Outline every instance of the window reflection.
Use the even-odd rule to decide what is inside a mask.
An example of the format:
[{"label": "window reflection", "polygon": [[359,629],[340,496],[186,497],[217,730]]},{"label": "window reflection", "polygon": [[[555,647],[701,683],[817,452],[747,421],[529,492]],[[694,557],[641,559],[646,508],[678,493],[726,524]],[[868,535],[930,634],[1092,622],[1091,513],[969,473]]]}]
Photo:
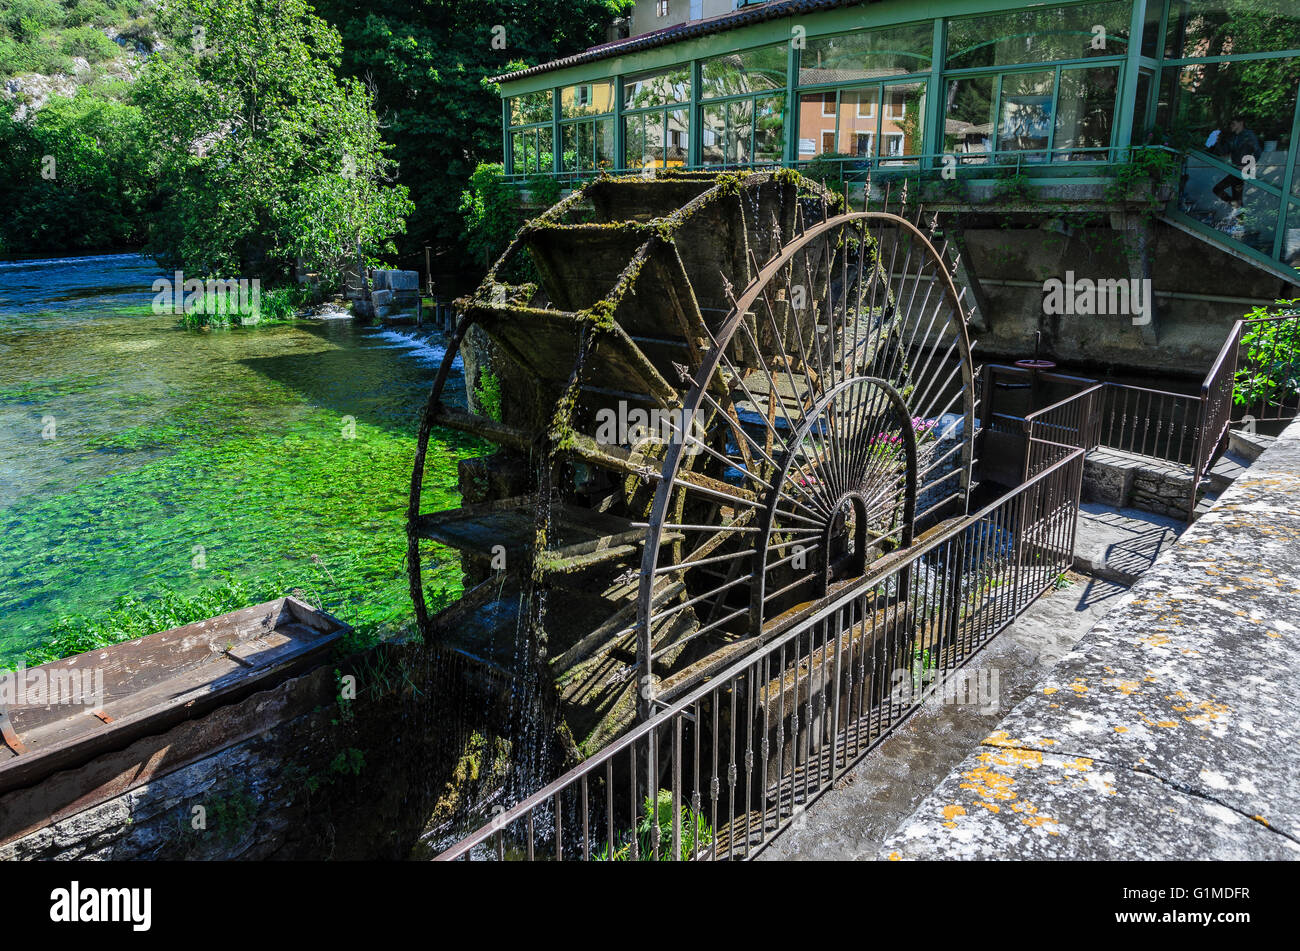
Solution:
[{"label": "window reflection", "polygon": [[1045,158],[1052,127],[1052,92],[1054,73],[1042,72],[1009,74],[1003,77],[998,131],[997,148],[1001,151],[1025,151],[1044,150],[1031,155],[1031,159],[1041,160]]}]

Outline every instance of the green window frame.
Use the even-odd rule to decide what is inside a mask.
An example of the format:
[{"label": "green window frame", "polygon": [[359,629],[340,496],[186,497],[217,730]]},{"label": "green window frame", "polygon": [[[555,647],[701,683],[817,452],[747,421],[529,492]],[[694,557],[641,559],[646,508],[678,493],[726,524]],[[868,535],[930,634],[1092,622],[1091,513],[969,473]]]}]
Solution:
[{"label": "green window frame", "polygon": [[646,170],[654,168],[688,167],[691,162],[693,63],[684,63],[665,69],[631,75],[622,79],[623,93],[621,116],[623,148],[623,168],[631,170]]},{"label": "green window frame", "polygon": [[548,89],[506,99],[505,113],[508,118],[506,162],[506,173],[516,175],[545,174],[554,170],[554,90]]},{"label": "green window frame", "polygon": [[615,146],[616,85],[613,80],[594,80],[589,82],[562,87],[558,90],[560,121],[560,170],[568,175],[579,176],[604,170],[611,170],[618,162]]}]

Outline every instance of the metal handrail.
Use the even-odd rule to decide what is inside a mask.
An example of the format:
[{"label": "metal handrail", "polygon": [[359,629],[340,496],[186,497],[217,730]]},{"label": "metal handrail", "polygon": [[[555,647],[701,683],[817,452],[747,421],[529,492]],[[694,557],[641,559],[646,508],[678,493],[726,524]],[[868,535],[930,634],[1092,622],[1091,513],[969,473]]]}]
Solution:
[{"label": "metal handrail", "polygon": [[[1058,174],[1073,170],[1084,176],[1099,169],[1129,164],[1131,153],[1139,151],[1164,151],[1176,156],[1187,154],[1164,145],[1130,145],[1056,150],[1053,154],[1097,154],[1105,157],[1094,160],[1055,161],[1050,158],[1038,161],[1029,158],[1048,155],[1047,149],[1003,150],[973,153],[927,152],[893,156],[859,156],[705,164],[686,163],[664,167],[656,166],[614,166],[598,169],[541,170],[503,174],[504,181],[514,184],[536,177],[587,181],[605,174],[615,176],[638,176],[648,172],[717,172],[742,169],[792,168],[797,170],[817,163],[842,166],[855,165],[853,171],[905,175],[918,173],[936,175],[942,171],[944,158],[954,157],[959,178],[981,179],[981,173],[997,172],[990,180],[1010,172],[1014,175],[1031,172]],[[976,157],[981,161],[962,161]]]},{"label": "metal handrail", "polygon": [[[1026,498],[1043,499],[1042,489],[1077,508],[1082,475],[1083,450],[1061,445],[1067,454],[1016,489],[890,560],[886,570],[868,574],[824,601],[822,605],[780,635],[732,663],[726,669],[679,698],[577,766],[518,803],[436,857],[441,861],[465,858],[472,849],[502,835],[505,828],[524,819],[529,821],[529,854],[532,847],[532,820],[534,811],[545,807],[578,784],[586,796],[586,781],[601,769],[611,769],[617,756],[633,751],[642,738],[654,743],[654,734],[666,726],[676,726],[692,716],[690,709],[718,690],[718,686],[734,680],[779,656],[784,660],[786,649],[794,644],[797,657],[798,639],[856,603],[858,599],[894,579],[900,579],[899,588],[905,586],[909,573],[925,556],[946,545],[962,544],[963,535],[1010,506],[1023,513]],[[1016,542],[1017,550],[1030,542],[1051,516],[1022,527]],[[1073,515],[1067,527],[1054,526],[1054,531],[1069,533],[1058,541],[1073,551]],[[1013,609],[998,631],[1022,612],[1018,593]],[[1064,473],[1064,468],[1078,462],[1077,472]],[[681,802],[675,799],[674,810],[680,810]],[[888,727],[894,729],[905,717]]]}]

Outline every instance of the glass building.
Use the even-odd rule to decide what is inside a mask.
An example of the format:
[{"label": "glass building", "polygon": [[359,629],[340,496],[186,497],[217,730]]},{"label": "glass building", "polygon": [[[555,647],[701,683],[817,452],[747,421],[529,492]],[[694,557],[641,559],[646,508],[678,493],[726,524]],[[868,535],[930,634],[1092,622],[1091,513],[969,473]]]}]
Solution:
[{"label": "glass building", "polygon": [[1163,149],[1176,159],[1175,192],[1163,214],[1188,229],[1280,272],[1300,263],[1300,175],[1296,175],[1297,89],[1300,84],[1300,0],[1094,0],[1026,6],[1003,0],[941,0],[921,6],[910,0],[772,0],[618,41],[557,61],[497,77],[503,99],[505,164],[510,176],[557,175],[573,183],[603,172],[645,173],[655,169],[779,165],[832,167],[850,182],[901,174],[972,181],[1013,172],[1042,187],[1074,181],[1132,181],[1119,171],[1140,147]]}]

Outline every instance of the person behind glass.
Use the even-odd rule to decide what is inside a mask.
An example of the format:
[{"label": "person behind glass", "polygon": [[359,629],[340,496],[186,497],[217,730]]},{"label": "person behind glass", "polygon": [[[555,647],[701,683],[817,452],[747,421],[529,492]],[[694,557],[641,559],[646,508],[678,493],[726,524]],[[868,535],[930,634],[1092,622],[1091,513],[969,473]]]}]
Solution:
[{"label": "person behind glass", "polygon": [[[1229,156],[1234,168],[1241,169],[1253,164],[1262,155],[1262,149],[1258,138],[1254,132],[1246,128],[1244,116],[1237,114],[1232,117],[1226,134],[1216,129],[1210,136],[1206,144],[1215,154]],[[1244,181],[1240,175],[1228,174],[1214,186],[1213,193],[1221,200],[1231,205],[1239,212],[1243,201]]]}]

